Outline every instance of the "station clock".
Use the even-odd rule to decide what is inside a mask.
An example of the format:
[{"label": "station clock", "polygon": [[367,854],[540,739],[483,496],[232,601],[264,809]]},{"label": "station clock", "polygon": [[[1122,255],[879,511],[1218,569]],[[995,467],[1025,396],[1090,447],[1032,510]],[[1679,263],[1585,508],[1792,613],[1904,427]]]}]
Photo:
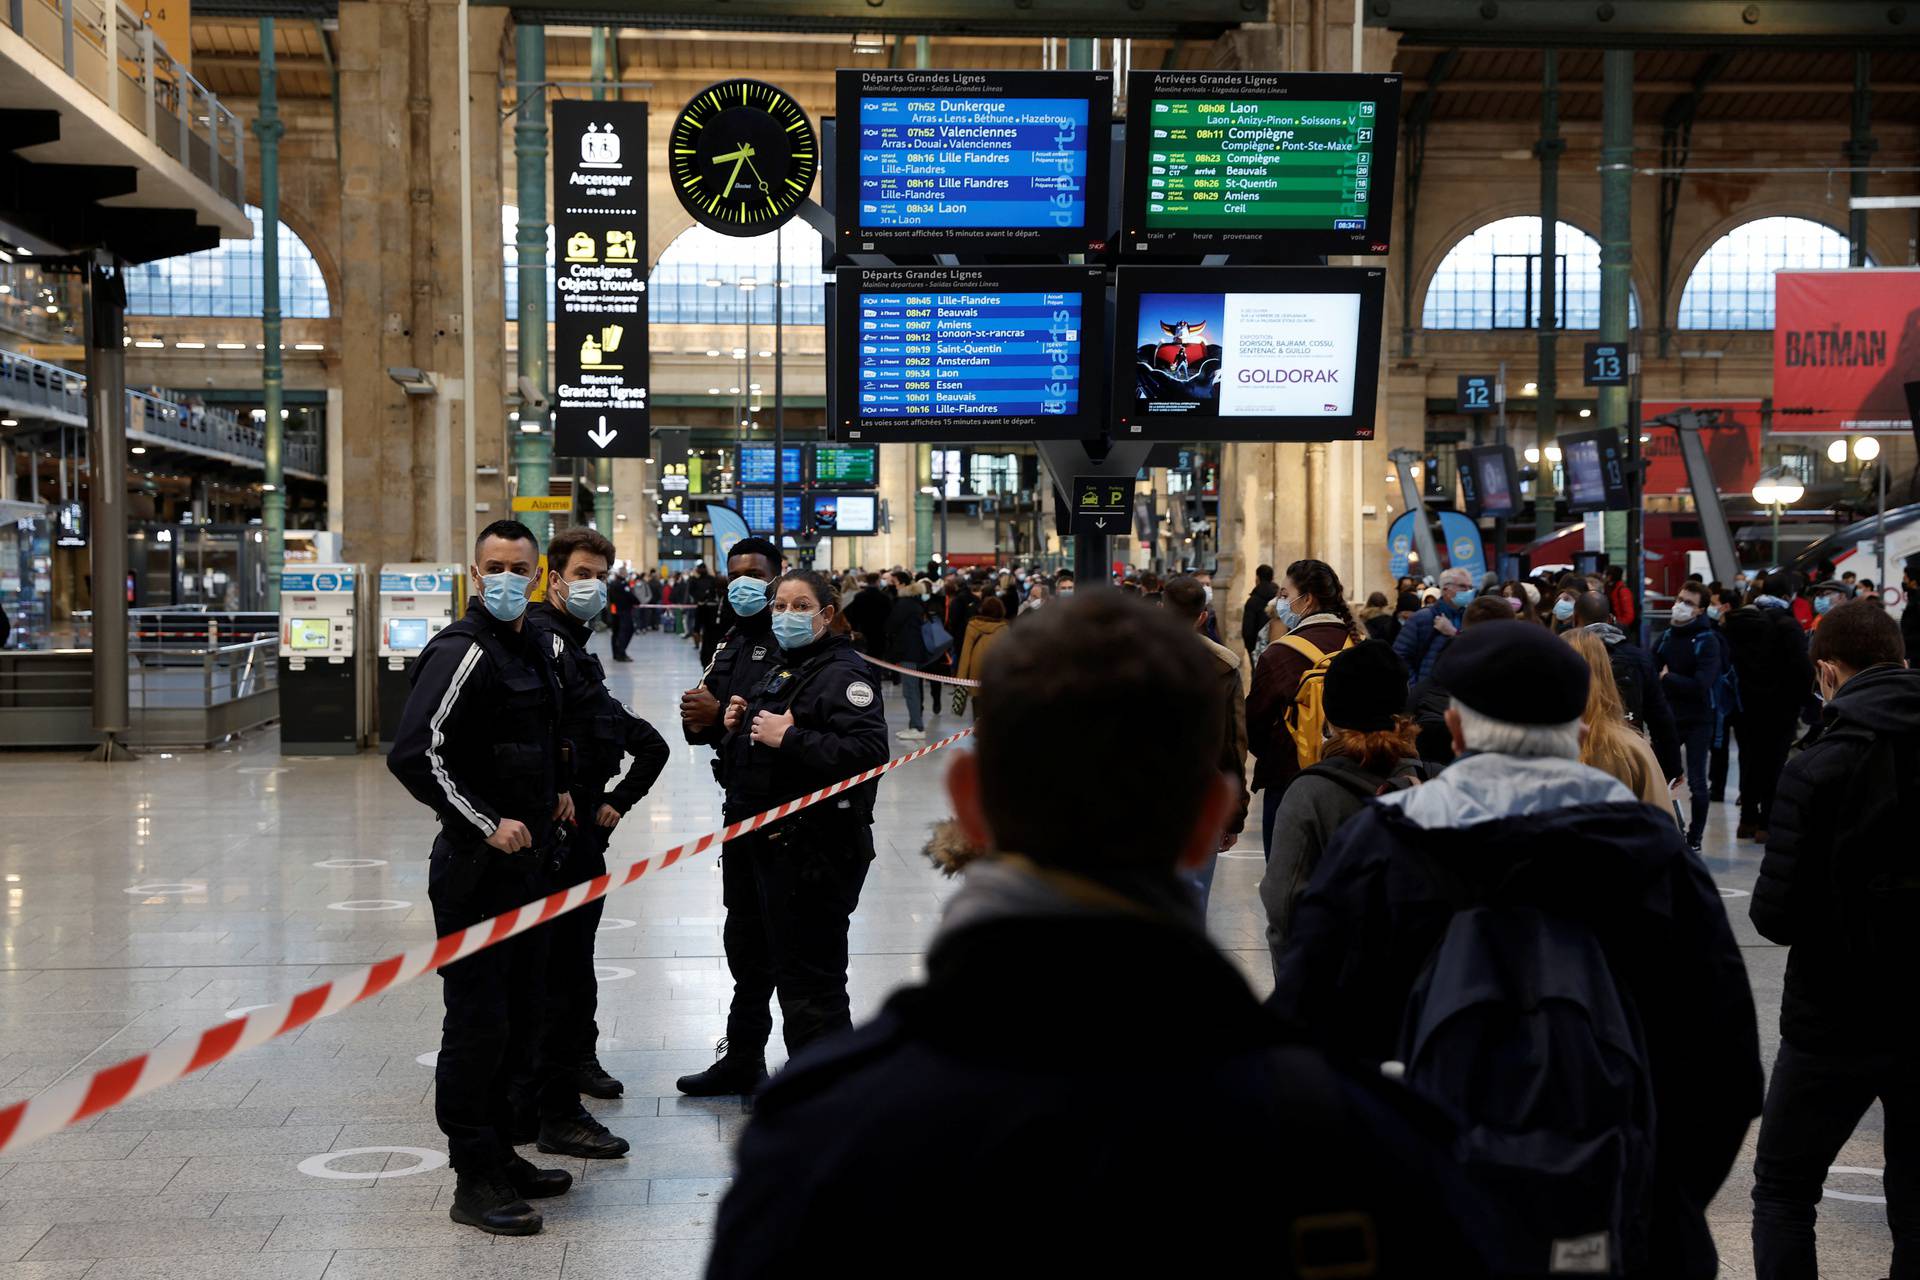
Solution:
[{"label": "station clock", "polygon": [[819,169],[819,150],[812,124],[799,104],[781,89],[753,79],[732,79],[700,91],[677,116],[669,137],[669,170],[676,196],[699,223],[730,236],[757,236],[778,228],[793,216],[809,193]]}]

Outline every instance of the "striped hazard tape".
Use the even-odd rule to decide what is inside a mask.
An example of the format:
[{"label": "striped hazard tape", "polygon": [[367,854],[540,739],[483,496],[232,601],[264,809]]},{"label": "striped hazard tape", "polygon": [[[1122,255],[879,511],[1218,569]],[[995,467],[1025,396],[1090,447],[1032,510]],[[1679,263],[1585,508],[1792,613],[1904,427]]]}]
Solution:
[{"label": "striped hazard tape", "polygon": [[968,728],[854,776],[628,865],[625,869],[582,882],[283,1000],[80,1078],[65,1081],[0,1111],[0,1156],[103,1111],[153,1091],[232,1056],[450,964],[605,896],[612,889],[633,883],[650,870],[659,870],[747,834],[959,742],[974,731]]},{"label": "striped hazard tape", "polygon": [[980,688],[980,682],[976,680],[937,675],[884,661],[865,654],[859,655],[869,664],[904,675],[938,683],[968,688]]}]

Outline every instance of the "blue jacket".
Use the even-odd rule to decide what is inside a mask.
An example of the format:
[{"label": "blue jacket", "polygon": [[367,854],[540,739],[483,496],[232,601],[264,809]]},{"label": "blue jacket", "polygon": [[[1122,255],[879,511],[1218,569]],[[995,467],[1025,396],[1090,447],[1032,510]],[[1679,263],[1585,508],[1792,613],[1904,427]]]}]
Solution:
[{"label": "blue jacket", "polygon": [[1440,634],[1435,627],[1435,614],[1444,615],[1458,629],[1465,611],[1448,603],[1437,603],[1411,615],[1392,644],[1394,651],[1406,664],[1410,673],[1410,685],[1415,684],[1430,675],[1440,656],[1450,642],[1451,637]]},{"label": "blue jacket", "polygon": [[1661,686],[1678,724],[1690,726],[1713,722],[1720,709],[1714,705],[1717,688],[1726,665],[1723,640],[1709,623],[1702,619],[1668,629],[1655,644],[1654,657],[1665,669],[1661,679]]}]

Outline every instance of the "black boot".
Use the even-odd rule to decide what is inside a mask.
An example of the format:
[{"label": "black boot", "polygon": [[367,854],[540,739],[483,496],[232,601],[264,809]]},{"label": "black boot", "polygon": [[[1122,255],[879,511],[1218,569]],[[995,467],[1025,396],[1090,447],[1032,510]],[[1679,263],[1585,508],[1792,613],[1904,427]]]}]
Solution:
[{"label": "black boot", "polygon": [[572,1174],[565,1170],[547,1170],[538,1168],[523,1157],[515,1156],[506,1167],[506,1176],[513,1189],[524,1199],[546,1198],[562,1194],[569,1190],[573,1181]]},{"label": "black boot", "polygon": [[571,1071],[572,1082],[577,1091],[585,1095],[605,1100],[621,1097],[624,1092],[624,1084],[606,1072],[595,1056],[590,1056],[582,1062],[574,1066]]},{"label": "black boot", "polygon": [[448,1215],[454,1221],[496,1235],[532,1235],[542,1230],[543,1220],[540,1214],[526,1203],[501,1171],[488,1170],[481,1173],[463,1172],[458,1174],[455,1196]]},{"label": "black boot", "polygon": [[542,1152],[594,1159],[611,1159],[625,1156],[631,1147],[628,1141],[612,1133],[582,1108],[576,1115],[558,1120],[542,1119],[536,1148]]},{"label": "black boot", "polygon": [[743,1095],[752,1093],[767,1076],[763,1051],[748,1055],[746,1051],[733,1051],[724,1038],[716,1044],[717,1061],[704,1071],[680,1077],[676,1083],[681,1093],[697,1097]]}]

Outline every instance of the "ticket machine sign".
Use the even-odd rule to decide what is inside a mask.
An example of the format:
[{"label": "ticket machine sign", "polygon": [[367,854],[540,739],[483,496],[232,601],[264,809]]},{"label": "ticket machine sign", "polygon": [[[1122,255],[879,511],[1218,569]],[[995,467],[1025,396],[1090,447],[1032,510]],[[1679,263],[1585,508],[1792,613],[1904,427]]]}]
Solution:
[{"label": "ticket machine sign", "polygon": [[1072,528],[1074,533],[1107,534],[1124,535],[1130,527],[1135,479],[1131,476],[1107,477],[1083,477],[1075,478],[1072,493]]}]

